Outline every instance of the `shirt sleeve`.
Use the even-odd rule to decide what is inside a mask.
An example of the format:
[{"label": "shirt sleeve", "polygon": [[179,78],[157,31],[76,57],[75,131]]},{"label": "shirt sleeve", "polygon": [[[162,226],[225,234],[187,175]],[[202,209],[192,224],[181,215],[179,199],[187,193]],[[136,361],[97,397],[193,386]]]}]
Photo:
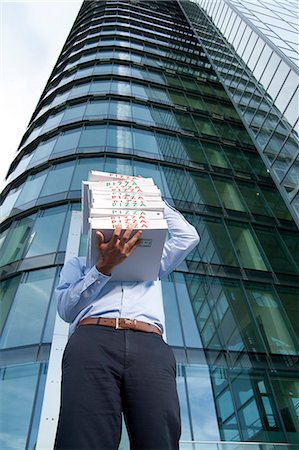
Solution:
[{"label": "shirt sleeve", "polygon": [[159,274],[159,278],[166,276],[180,264],[190,252],[199,242],[200,238],[196,230],[183,216],[183,215],[169,205],[165,201],[164,216],[168,225],[168,230],[170,235],[170,239],[166,241],[163,250]]},{"label": "shirt sleeve", "polygon": [[61,271],[59,284],[55,291],[58,303],[57,307],[60,317],[67,322],[71,323],[80,312],[82,310],[91,304],[110,279],[110,276],[101,274],[94,265],[85,275],[84,270],[85,267],[80,260],[80,258],[74,257],[65,263]]}]

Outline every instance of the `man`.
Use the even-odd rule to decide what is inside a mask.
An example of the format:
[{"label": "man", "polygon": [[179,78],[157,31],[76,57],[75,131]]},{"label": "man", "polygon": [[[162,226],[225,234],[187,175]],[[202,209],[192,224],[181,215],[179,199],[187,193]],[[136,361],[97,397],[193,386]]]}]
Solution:
[{"label": "man", "polygon": [[[121,236],[121,228],[117,226],[110,242],[103,242],[103,233],[97,232],[101,257],[95,266],[87,270],[84,258],[71,258],[62,269],[60,283],[56,290],[58,301],[58,312],[63,319],[71,324],[71,336],[64,352],[61,401],[61,408],[55,446],[56,450],[77,449],[117,450],[121,434],[121,415],[123,411],[132,450],[174,450],[179,448],[180,426],[180,416],[175,377],[175,361],[171,348],[164,342],[162,335],[165,326],[162,299],[159,282],[122,282],[110,280],[113,269],[124,261],[138,247],[141,231],[137,231],[133,236],[130,227]],[[167,222],[170,236],[163,248],[159,277],[164,277],[180,264],[200,240],[195,228],[187,222],[181,214],[165,203],[164,215]]]}]

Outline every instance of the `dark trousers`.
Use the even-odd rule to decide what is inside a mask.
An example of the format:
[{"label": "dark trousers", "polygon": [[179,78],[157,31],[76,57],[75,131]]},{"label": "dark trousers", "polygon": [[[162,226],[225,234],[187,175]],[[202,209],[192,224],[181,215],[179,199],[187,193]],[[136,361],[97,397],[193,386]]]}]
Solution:
[{"label": "dark trousers", "polygon": [[62,381],[61,408],[55,444],[55,449],[63,450],[70,449],[76,450],[89,449],[105,450],[118,448],[121,435],[122,412],[124,416],[132,450],[175,450],[179,448],[180,426],[180,413],[175,378],[175,360],[171,349],[158,334],[128,330],[120,330],[94,325],[80,326],[71,337],[64,352]]}]

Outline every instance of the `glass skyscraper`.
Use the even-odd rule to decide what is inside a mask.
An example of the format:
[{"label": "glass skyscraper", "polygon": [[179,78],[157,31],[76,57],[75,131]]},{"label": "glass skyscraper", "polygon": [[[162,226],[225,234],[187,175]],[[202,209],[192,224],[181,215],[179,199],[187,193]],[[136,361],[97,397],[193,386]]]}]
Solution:
[{"label": "glass skyscraper", "polygon": [[291,0],[282,1],[276,0],[197,0],[192,2],[182,0],[181,3],[212,64],[244,123],[249,133],[298,226],[299,226],[299,117],[299,12],[298,3]]},{"label": "glass skyscraper", "polygon": [[[56,305],[53,293],[66,253],[70,252],[69,229],[74,217],[80,216],[81,183],[92,169],[153,178],[166,200],[180,210],[199,232],[201,241],[184,263],[162,282],[167,340],[174,350],[177,362],[177,379],[182,419],[181,450],[298,450],[299,410],[298,350],[299,280],[299,233],[293,219],[252,134],[215,64],[215,59],[231,58],[233,50],[228,40],[219,41],[217,56],[202,38],[204,23],[207,36],[215,26],[202,8],[189,2],[128,0],[89,1],[85,0],[39,101],[8,174],[7,184],[2,194],[0,267],[2,279],[1,302],[1,371],[2,397],[0,446],[2,450],[39,449],[52,448],[59,405],[44,392],[59,391],[58,375],[62,350],[59,343],[62,325],[56,319]],[[240,60],[239,86],[247,79],[252,71]],[[125,450],[127,446],[125,434],[120,448]],[[84,238],[78,251],[84,255]],[[256,110],[264,114],[263,101]]]}]

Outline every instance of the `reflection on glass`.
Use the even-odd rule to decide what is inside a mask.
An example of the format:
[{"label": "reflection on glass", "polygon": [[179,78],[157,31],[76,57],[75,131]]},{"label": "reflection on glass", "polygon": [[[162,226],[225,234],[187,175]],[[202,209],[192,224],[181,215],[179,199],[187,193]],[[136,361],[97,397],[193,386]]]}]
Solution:
[{"label": "reflection on glass", "polygon": [[270,353],[295,355],[299,350],[298,345],[298,341],[293,330],[290,322],[277,297],[270,287],[265,285],[261,285],[247,284],[246,289],[259,331]]},{"label": "reflection on glass", "polygon": [[11,228],[6,237],[6,239],[1,250],[0,261],[0,266],[18,260],[22,257],[24,250],[28,244],[30,244],[32,238],[31,233],[32,226],[35,219],[35,215],[32,215],[18,222],[15,227],[11,227]]},{"label": "reflection on glass", "polygon": [[29,257],[50,253],[56,252],[64,223],[65,217],[65,205],[60,207],[52,208],[42,211],[37,218],[31,233],[30,240],[27,246],[27,250],[24,256]]},{"label": "reflection on glass", "polygon": [[0,434],[0,448],[3,450],[14,450],[25,449],[34,403],[35,391],[38,379],[39,370],[40,364],[24,364],[0,369],[1,377],[1,390],[2,394],[1,399],[3,407],[1,408],[0,421],[0,429],[2,430]]},{"label": "reflection on glass", "polygon": [[208,368],[203,366],[186,366],[187,390],[190,404],[191,420],[194,438],[196,440],[210,441],[220,440],[220,438],[212,388],[211,383],[210,374]]},{"label": "reflection on glass", "polygon": [[7,320],[1,340],[1,348],[6,348],[34,344],[38,344],[41,338],[41,334],[46,316],[56,268],[50,268],[33,271],[26,274],[23,278],[17,290],[11,310]]}]

